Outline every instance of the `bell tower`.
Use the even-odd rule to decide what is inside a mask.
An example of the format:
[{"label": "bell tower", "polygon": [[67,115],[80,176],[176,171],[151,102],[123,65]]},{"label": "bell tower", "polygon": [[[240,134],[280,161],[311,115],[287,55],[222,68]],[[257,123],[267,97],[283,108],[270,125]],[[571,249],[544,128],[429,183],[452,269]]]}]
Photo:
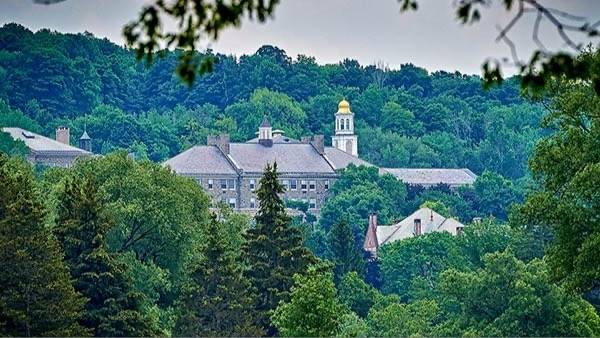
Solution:
[{"label": "bell tower", "polygon": [[354,133],[354,115],[351,111],[349,102],[344,99],[338,103],[338,110],[335,114],[335,134],[332,138],[332,146],[348,153],[354,156],[358,157],[357,137]]}]

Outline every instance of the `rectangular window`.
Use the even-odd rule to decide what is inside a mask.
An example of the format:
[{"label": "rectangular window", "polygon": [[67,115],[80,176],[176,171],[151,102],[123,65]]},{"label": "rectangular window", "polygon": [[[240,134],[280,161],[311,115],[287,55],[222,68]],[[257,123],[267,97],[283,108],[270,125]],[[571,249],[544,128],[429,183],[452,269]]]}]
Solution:
[{"label": "rectangular window", "polygon": [[309,202],[309,208],[311,209],[315,209],[316,207],[316,199],[310,199]]},{"label": "rectangular window", "polygon": [[256,208],[256,202],[255,198],[251,198],[250,201],[250,208]]},{"label": "rectangular window", "polygon": [[309,182],[309,190],[311,191],[315,191],[316,189],[316,181],[312,180],[310,181]]},{"label": "rectangular window", "polygon": [[235,209],[236,207],[236,199],[234,198],[229,198],[228,203],[230,207]]},{"label": "rectangular window", "polygon": [[255,191],[256,185],[254,178],[253,180],[252,178],[249,182],[249,187],[251,191]]},{"label": "rectangular window", "polygon": [[295,191],[296,189],[297,191],[297,180],[290,180],[290,186],[291,190]]},{"label": "rectangular window", "polygon": [[208,182],[208,189],[211,190],[213,189],[213,179],[209,179]]},{"label": "rectangular window", "polygon": [[285,191],[289,191],[289,180],[282,180],[282,184],[284,188]]},{"label": "rectangular window", "polygon": [[329,180],[325,180],[324,185],[324,189],[327,190],[329,189]]},{"label": "rectangular window", "polygon": [[227,188],[227,180],[225,179],[220,179],[220,186],[222,190],[226,190]]},{"label": "rectangular window", "polygon": [[302,191],[306,191],[307,189],[307,181],[303,180],[301,180],[301,189]]},{"label": "rectangular window", "polygon": [[230,191],[231,190],[235,190],[235,179],[228,179],[227,181],[227,185]]}]

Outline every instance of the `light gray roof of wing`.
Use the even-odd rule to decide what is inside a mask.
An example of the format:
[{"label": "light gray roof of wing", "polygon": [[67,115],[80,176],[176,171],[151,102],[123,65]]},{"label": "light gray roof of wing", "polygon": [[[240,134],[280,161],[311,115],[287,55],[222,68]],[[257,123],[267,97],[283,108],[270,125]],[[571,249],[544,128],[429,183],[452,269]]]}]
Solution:
[{"label": "light gray roof of wing", "polygon": [[221,151],[215,146],[195,146],[187,150],[164,162],[164,165],[168,166],[177,173],[186,174],[236,174],[236,171]]},{"label": "light gray roof of wing", "polygon": [[10,134],[13,139],[23,141],[30,150],[37,153],[68,154],[90,155],[91,153],[82,149],[62,143],[51,138],[16,127],[6,127],[1,130],[9,134]]}]

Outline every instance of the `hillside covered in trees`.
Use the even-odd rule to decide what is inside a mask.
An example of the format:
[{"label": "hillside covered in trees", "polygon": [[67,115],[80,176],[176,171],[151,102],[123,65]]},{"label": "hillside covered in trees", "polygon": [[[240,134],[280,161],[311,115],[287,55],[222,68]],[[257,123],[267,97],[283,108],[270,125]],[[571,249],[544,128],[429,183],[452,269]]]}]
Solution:
[{"label": "hillside covered in trees", "polygon": [[[501,86],[485,91],[478,76],[441,72],[430,73],[408,63],[395,71],[346,59],[337,64],[319,65],[311,56],[299,55],[293,58],[274,46],[262,46],[255,54],[239,56],[214,55],[218,60],[212,73],[199,77],[190,89],[173,73],[177,63],[177,52],[166,52],[150,66],[136,62],[133,52],[88,34],[65,34],[43,30],[35,33],[14,23],[0,27],[0,94],[2,115],[14,117],[0,120],[3,125],[16,124],[50,135],[59,124],[71,125],[73,137],[79,136],[85,123],[94,141],[94,151],[101,154],[121,147],[160,162],[195,144],[205,143],[206,134],[229,133],[235,142],[252,138],[263,115],[269,115],[274,127],[283,129],[291,137],[323,133],[328,141],[333,129],[333,114],[342,96],[349,100],[356,115],[360,157],[378,165],[389,167],[466,167],[479,174],[488,169],[514,181],[527,175],[527,158],[535,142],[543,135],[539,127],[544,110],[520,97],[518,79],[510,78]],[[18,113],[6,114],[17,109],[33,121],[24,120]]]}]

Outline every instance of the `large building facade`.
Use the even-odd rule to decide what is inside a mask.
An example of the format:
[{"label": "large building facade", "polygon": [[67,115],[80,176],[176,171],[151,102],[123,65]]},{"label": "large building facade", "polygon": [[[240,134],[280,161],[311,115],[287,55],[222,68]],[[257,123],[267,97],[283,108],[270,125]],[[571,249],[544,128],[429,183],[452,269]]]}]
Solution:
[{"label": "large building facade", "polygon": [[[279,176],[285,190],[283,196],[284,200],[301,201],[307,203],[311,212],[318,214],[321,207],[340,172],[350,164],[374,166],[358,157],[358,139],[354,132],[354,115],[351,111],[348,101],[342,99],[335,114],[335,133],[332,137],[332,147],[325,147],[323,135],[316,135],[298,140],[287,137],[282,130],[273,130],[266,116],[258,128],[257,137],[244,143],[231,143],[228,135],[208,136],[206,145],[194,146],[163,163],[179,174],[193,178],[216,200],[224,202],[239,211],[255,212],[259,208],[256,193],[260,179],[267,164],[277,163]],[[418,175],[407,184],[420,184],[419,178],[427,178],[426,183],[437,182],[443,184],[450,178],[453,185],[470,184],[472,177],[464,174],[464,169],[419,169]],[[399,169],[379,169],[383,173],[390,173],[400,179],[407,179],[407,174]]]}]

